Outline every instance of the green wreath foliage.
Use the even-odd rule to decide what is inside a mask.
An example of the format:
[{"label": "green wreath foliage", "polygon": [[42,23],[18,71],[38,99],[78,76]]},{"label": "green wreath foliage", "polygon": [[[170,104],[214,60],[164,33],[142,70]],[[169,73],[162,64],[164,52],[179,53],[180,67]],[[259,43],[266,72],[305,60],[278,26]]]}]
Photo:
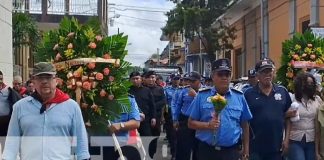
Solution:
[{"label": "green wreath foliage", "polygon": [[108,63],[90,63],[67,67],[57,72],[58,80],[58,87],[70,95],[70,97],[76,100],[76,92],[78,88],[81,89],[81,94],[80,105],[87,128],[92,132],[98,134],[106,133],[107,120],[112,120],[119,117],[121,112],[129,111],[130,105],[128,98],[128,89],[130,84],[126,77],[131,64],[123,59],[127,54],[126,46],[128,37],[120,34],[107,37],[102,35],[98,24],[94,20],[90,23],[82,25],[74,18],[64,18],[61,22],[57,30],[52,30],[44,34],[43,39],[36,55],[37,61],[47,61],[55,63],[82,58],[91,58],[120,59],[120,64]]},{"label": "green wreath foliage", "polygon": [[283,42],[282,45],[281,66],[277,72],[277,80],[283,85],[290,91],[293,91],[293,80],[296,75],[300,72],[307,68],[302,69],[300,68],[294,68],[293,63],[297,61],[305,61],[314,62],[317,64],[324,64],[323,50],[324,52],[324,39],[320,37],[315,36],[311,31],[307,31],[303,34],[297,33],[290,39]]}]

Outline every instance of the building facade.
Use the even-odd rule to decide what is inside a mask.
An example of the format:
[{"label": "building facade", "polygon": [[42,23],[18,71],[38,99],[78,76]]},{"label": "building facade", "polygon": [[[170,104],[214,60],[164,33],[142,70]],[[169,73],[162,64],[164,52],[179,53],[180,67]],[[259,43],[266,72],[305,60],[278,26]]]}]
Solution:
[{"label": "building facade", "polygon": [[[48,0],[41,0],[37,1],[33,0],[14,0],[9,4],[13,5],[13,12],[22,12],[30,14],[37,22],[37,26],[42,33],[54,29],[58,28],[60,21],[65,17],[75,17],[80,23],[84,23],[93,18],[98,18],[100,22],[101,26],[100,26],[103,35],[108,35],[108,0],[91,0],[93,1],[85,0],[58,0],[54,1]],[[24,81],[29,80],[29,75],[35,62],[30,47],[25,45],[15,48],[14,53],[14,75],[21,75]]]},{"label": "building facade", "polygon": [[13,76],[13,68],[12,47],[12,12],[11,14],[12,8],[12,1],[8,0],[1,0],[0,3],[0,26],[1,30],[0,43],[0,70],[3,72],[4,76],[4,82],[9,85],[11,85],[12,80]]},{"label": "building facade", "polygon": [[233,65],[233,78],[239,78],[246,75],[248,70],[254,68],[256,62],[263,57],[268,57],[275,61],[276,68],[280,68],[280,62],[282,43],[283,42],[288,39],[296,32],[303,32],[311,27],[323,27],[324,25],[324,1],[322,0],[242,0],[235,4],[222,16],[220,18],[227,21],[231,25],[235,27],[237,31],[233,49],[230,57]]}]

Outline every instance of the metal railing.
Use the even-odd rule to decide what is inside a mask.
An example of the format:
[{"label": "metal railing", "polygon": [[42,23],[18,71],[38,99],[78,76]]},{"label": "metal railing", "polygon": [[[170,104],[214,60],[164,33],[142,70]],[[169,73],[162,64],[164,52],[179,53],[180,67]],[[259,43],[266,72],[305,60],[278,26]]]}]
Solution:
[{"label": "metal railing", "polygon": [[[64,14],[73,15],[83,15],[96,16],[98,12],[97,13],[98,7],[98,0],[47,0],[47,14],[64,15]],[[13,11],[22,12],[28,12],[32,14],[41,14],[42,12],[42,1],[44,0],[13,0]]]}]

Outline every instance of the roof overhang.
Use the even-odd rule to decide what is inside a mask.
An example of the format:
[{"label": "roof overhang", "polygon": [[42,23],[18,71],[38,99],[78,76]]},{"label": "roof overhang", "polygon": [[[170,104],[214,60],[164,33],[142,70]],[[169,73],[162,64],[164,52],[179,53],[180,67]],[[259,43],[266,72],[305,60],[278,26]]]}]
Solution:
[{"label": "roof overhang", "polygon": [[239,0],[234,4],[222,15],[218,18],[217,19],[212,25],[213,28],[217,28],[218,23],[215,23],[219,20],[224,20],[230,25],[234,24],[236,22],[244,16],[253,10],[261,4],[261,0]]}]

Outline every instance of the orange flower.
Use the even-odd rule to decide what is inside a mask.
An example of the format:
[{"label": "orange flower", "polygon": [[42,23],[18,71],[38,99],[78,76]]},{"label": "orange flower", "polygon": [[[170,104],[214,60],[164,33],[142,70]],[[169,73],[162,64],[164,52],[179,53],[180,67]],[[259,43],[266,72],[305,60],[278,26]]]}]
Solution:
[{"label": "orange flower", "polygon": [[100,80],[99,81],[103,80],[103,78],[104,78],[102,73],[97,73],[96,76],[96,80]]},{"label": "orange flower", "polygon": [[97,41],[102,41],[102,36],[98,35],[95,37]]},{"label": "orange flower", "polygon": [[109,68],[104,68],[103,72],[105,76],[109,75],[110,71]]},{"label": "orange flower", "polygon": [[57,50],[59,47],[58,43],[57,45],[56,43],[55,46],[54,45],[53,50]]},{"label": "orange flower", "polygon": [[77,78],[80,78],[81,77],[81,73],[77,71],[74,71],[73,76]]},{"label": "orange flower", "polygon": [[90,82],[87,81],[83,82],[83,86],[82,84],[83,89],[87,90],[91,90],[91,86]]},{"label": "orange flower", "polygon": [[116,77],[110,76],[108,77],[108,81],[113,82],[115,78]]},{"label": "orange flower", "polygon": [[315,60],[316,56],[317,55],[312,54],[310,57],[310,59]]},{"label": "orange flower", "polygon": [[71,43],[68,44],[68,49],[73,49],[73,44]]},{"label": "orange flower", "polygon": [[90,107],[96,112],[100,111],[99,110],[99,109],[98,105],[94,104]]},{"label": "orange flower", "polygon": [[103,58],[106,59],[111,59],[111,55],[108,53],[107,53],[103,55]]},{"label": "orange flower", "polygon": [[103,97],[105,97],[107,93],[103,88],[100,92],[100,96]]},{"label": "orange flower", "polygon": [[56,81],[58,86],[62,86],[63,84],[63,80],[60,78],[56,78]]},{"label": "orange flower", "polygon": [[96,43],[92,42],[90,42],[88,46],[92,49],[95,49],[96,47]]},{"label": "orange flower", "polygon": [[108,94],[108,99],[111,100],[115,99],[114,98],[114,95],[110,94],[109,96]]},{"label": "orange flower", "polygon": [[293,78],[294,74],[291,72],[287,72],[286,75],[286,77],[291,78]]},{"label": "orange flower", "polygon": [[294,60],[298,60],[299,57],[298,54],[294,54],[293,57]]},{"label": "orange flower", "polygon": [[211,97],[210,99],[211,101],[214,106],[214,108],[216,113],[220,113],[225,106],[227,105],[227,101],[225,97],[220,95],[220,94],[217,93],[216,95]]},{"label": "orange flower", "polygon": [[87,65],[89,69],[94,69],[96,65],[94,62],[92,62]]},{"label": "orange flower", "polygon": [[59,61],[62,57],[60,53],[57,53],[55,59],[57,61]]},{"label": "orange flower", "polygon": [[70,38],[71,38],[76,34],[74,32],[70,32],[67,36]]}]

